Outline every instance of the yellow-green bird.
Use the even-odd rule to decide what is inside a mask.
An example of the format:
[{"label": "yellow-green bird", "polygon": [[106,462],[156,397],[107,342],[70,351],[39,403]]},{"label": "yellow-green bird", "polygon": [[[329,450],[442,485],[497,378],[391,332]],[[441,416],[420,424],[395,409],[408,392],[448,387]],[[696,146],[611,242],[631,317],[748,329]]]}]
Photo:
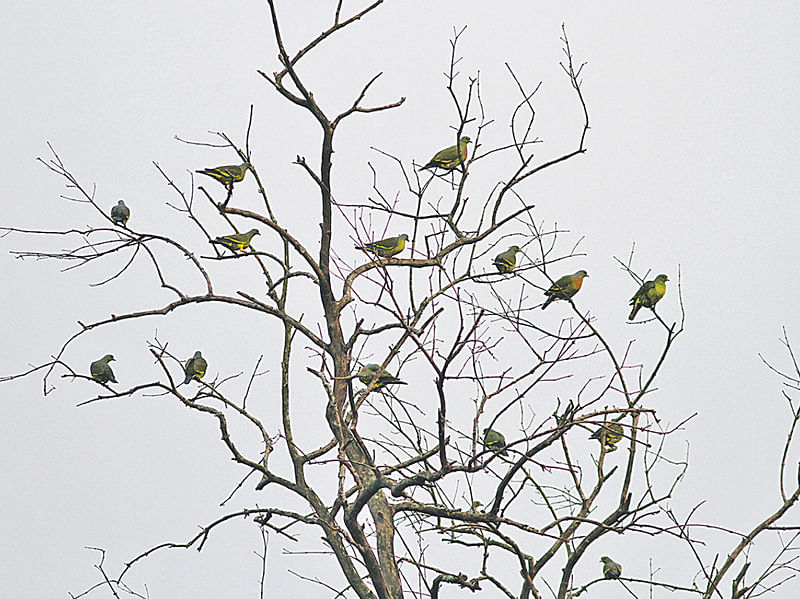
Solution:
[{"label": "yellow-green bird", "polygon": [[[375,363],[369,363],[362,367],[357,374],[358,380],[365,385],[369,385],[373,381],[380,370],[380,365]],[[407,383],[396,377],[384,369],[381,373],[376,382],[374,389],[377,390],[389,384],[407,384]]]},{"label": "yellow-green bird", "polygon": [[118,382],[108,362],[115,360],[114,355],[109,354],[90,364],[90,373],[93,379],[101,383]]},{"label": "yellow-green bird", "polygon": [[240,165],[229,165],[207,168],[195,172],[206,175],[216,180],[227,187],[243,180],[248,170],[253,168],[249,162],[245,162]]},{"label": "yellow-green bird", "polygon": [[576,273],[562,276],[552,284],[550,288],[543,293],[548,297],[541,308],[544,309],[556,300],[566,300],[573,297],[581,288],[583,283],[584,278],[589,276],[585,270],[579,270]]},{"label": "yellow-green bird", "polygon": [[483,444],[486,448],[499,453],[499,454],[504,456],[508,455],[508,451],[506,449],[506,441],[503,434],[490,428],[485,428],[483,431]]},{"label": "yellow-green bird", "polygon": [[611,452],[617,449],[616,444],[624,437],[624,429],[619,423],[615,422],[607,423],[599,428],[591,435],[590,439],[595,439],[600,441],[605,447],[606,451]]},{"label": "yellow-green bird", "polygon": [[205,374],[207,367],[207,361],[202,356],[201,351],[196,351],[191,359],[190,357],[185,363],[184,368],[185,377],[184,384],[188,383],[193,379],[200,380]]},{"label": "yellow-green bird", "polygon": [[410,238],[406,233],[399,236],[393,237],[365,244],[364,246],[355,246],[355,249],[363,250],[371,252],[380,257],[389,258],[403,251],[405,247],[406,241]]},{"label": "yellow-green bird", "polygon": [[520,250],[519,246],[514,245],[509,247],[509,249],[499,254],[495,257],[493,262],[500,273],[510,273],[516,268],[516,255]]},{"label": "yellow-green bird", "polygon": [[130,215],[130,209],[125,205],[124,200],[120,199],[117,204],[111,208],[110,216],[113,222],[118,225],[125,227]]},{"label": "yellow-green bird", "polygon": [[432,168],[441,168],[447,170],[453,170],[466,161],[468,156],[467,145],[472,140],[467,136],[460,137],[458,144],[449,147],[437,152],[429,162],[425,166],[421,167],[421,170]]},{"label": "yellow-green bird", "polygon": [[616,579],[620,577],[622,572],[622,566],[610,558],[606,556],[602,556],[600,560],[603,564],[603,574],[604,578],[609,579]]},{"label": "yellow-green bird", "polygon": [[633,321],[641,307],[653,309],[658,301],[665,295],[666,289],[666,281],[669,280],[666,274],[659,274],[654,280],[644,282],[636,293],[631,299],[629,303],[633,307],[628,319]]},{"label": "yellow-green bird", "polygon": [[254,228],[245,233],[238,233],[215,238],[209,243],[222,245],[235,252],[238,251],[243,251],[247,248],[249,248],[253,237],[260,234],[258,230]]}]

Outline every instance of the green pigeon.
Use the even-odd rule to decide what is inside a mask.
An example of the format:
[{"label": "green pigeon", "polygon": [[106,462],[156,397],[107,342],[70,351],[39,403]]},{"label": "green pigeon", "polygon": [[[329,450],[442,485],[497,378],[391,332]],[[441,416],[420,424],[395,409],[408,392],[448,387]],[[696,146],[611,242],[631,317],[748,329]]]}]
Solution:
[{"label": "green pigeon", "polygon": [[[375,363],[369,363],[362,367],[357,374],[359,381],[365,385],[369,385],[377,375],[380,369],[380,365]],[[378,378],[374,387],[375,391],[389,384],[407,384],[407,383],[396,377],[384,369]]]},{"label": "green pigeon", "polygon": [[185,377],[184,384],[188,383],[193,379],[200,380],[205,374],[207,367],[207,361],[202,356],[201,351],[196,351],[193,356],[186,361],[184,367]]},{"label": "green pigeon", "polygon": [[235,253],[238,251],[243,251],[247,248],[249,248],[253,237],[260,234],[258,230],[254,228],[246,233],[238,233],[215,238],[209,243],[222,245],[230,249]]},{"label": "green pigeon", "polygon": [[118,225],[125,227],[130,215],[130,209],[125,205],[124,200],[120,199],[117,204],[111,208],[110,216],[113,222]]},{"label": "green pigeon", "polygon": [[506,449],[506,441],[503,435],[499,432],[489,428],[485,428],[483,431],[483,445],[488,449],[495,451],[504,456],[508,455],[508,451]]},{"label": "green pigeon", "polygon": [[624,429],[618,422],[612,422],[604,425],[599,428],[591,435],[590,439],[594,439],[598,440],[605,445],[606,451],[611,452],[617,449],[616,444],[624,437]]},{"label": "green pigeon", "polygon": [[622,572],[622,566],[610,558],[606,556],[602,556],[600,560],[603,564],[603,572],[604,578],[609,579],[616,579],[620,577]]},{"label": "green pigeon", "polygon": [[515,245],[512,245],[505,251],[497,255],[494,259],[494,264],[500,273],[509,273],[513,271],[516,266],[516,255],[520,250],[519,246]]},{"label": "green pigeon", "polygon": [[467,144],[471,142],[470,137],[466,136],[460,138],[458,145],[454,145],[437,152],[429,162],[425,166],[421,167],[421,170],[432,168],[441,168],[447,170],[453,170],[466,161],[468,153],[467,150]]},{"label": "green pigeon", "polygon": [[114,355],[109,354],[90,364],[90,373],[93,379],[101,383],[118,382],[108,362],[115,360]]},{"label": "green pigeon", "polygon": [[552,284],[550,288],[543,293],[548,297],[542,306],[543,310],[555,300],[565,300],[571,298],[581,289],[584,278],[589,276],[585,270],[579,270],[576,273],[562,276]]},{"label": "green pigeon", "polygon": [[634,320],[640,308],[643,307],[653,309],[658,301],[665,295],[666,289],[666,281],[669,280],[666,274],[659,274],[654,280],[644,282],[636,293],[631,299],[629,305],[633,306],[632,310],[628,318],[630,320]]},{"label": "green pigeon", "polygon": [[248,169],[252,169],[252,166],[248,161],[240,165],[228,165],[209,168],[195,171],[195,172],[206,175],[218,181],[225,186],[231,186],[235,183],[243,180]]},{"label": "green pigeon", "polygon": [[368,243],[363,246],[355,246],[355,249],[368,251],[375,254],[380,257],[389,258],[403,251],[405,247],[405,244],[409,237],[406,233],[399,236],[393,237],[374,242]]}]

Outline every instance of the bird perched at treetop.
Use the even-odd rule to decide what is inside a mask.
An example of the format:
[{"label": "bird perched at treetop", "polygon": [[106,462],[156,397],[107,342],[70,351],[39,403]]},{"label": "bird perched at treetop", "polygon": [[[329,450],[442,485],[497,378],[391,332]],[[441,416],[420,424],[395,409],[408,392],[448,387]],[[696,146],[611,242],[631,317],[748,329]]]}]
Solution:
[{"label": "bird perched at treetop", "polygon": [[622,566],[610,558],[606,556],[602,556],[600,560],[603,564],[603,574],[605,578],[610,579],[616,579],[620,577],[622,572]]},{"label": "bird perched at treetop", "polygon": [[93,379],[101,383],[118,382],[108,362],[115,360],[114,355],[109,354],[90,364],[90,373]]},{"label": "bird perched at treetop", "polygon": [[616,445],[624,436],[623,426],[616,422],[610,422],[600,427],[591,435],[590,439],[595,439],[600,441],[605,447],[606,451],[611,452],[617,449]]},{"label": "bird perched at treetop", "polygon": [[365,244],[364,246],[355,246],[355,249],[363,250],[371,252],[380,257],[389,258],[403,251],[405,247],[405,244],[409,237],[406,233],[399,236],[393,237]]},{"label": "bird perched at treetop", "polygon": [[645,307],[653,309],[658,301],[665,295],[666,289],[666,282],[668,278],[666,274],[659,274],[654,280],[644,282],[636,293],[631,299],[629,305],[633,306],[632,310],[628,318],[629,320],[633,320],[641,307]]},{"label": "bird perched at treetop", "polygon": [[466,161],[468,153],[466,145],[472,141],[467,135],[460,138],[458,145],[454,145],[437,152],[429,162],[425,166],[421,167],[421,170],[432,168],[441,168],[447,170],[453,170]]},{"label": "bird perched at treetop", "polygon": [[257,229],[252,229],[246,233],[238,233],[215,238],[209,243],[222,245],[235,252],[238,251],[243,251],[247,248],[249,248],[253,237],[260,234]]},{"label": "bird perched at treetop", "polygon": [[483,444],[486,448],[499,453],[499,454],[504,456],[509,455],[506,449],[506,441],[502,433],[486,427],[483,431]]},{"label": "bird perched at treetop", "polygon": [[562,276],[552,284],[550,288],[543,293],[549,297],[542,306],[543,310],[555,300],[565,300],[571,298],[581,289],[584,278],[589,276],[585,270],[579,270],[576,273]]},{"label": "bird perched at treetop", "polygon": [[245,162],[240,165],[229,165],[214,167],[195,171],[198,173],[206,175],[216,180],[227,187],[243,180],[248,170],[253,168],[249,162]]},{"label": "bird perched at treetop", "polygon": [[117,204],[111,208],[110,216],[115,224],[125,227],[130,215],[130,209],[125,205],[124,200],[120,199]]},{"label": "bird perched at treetop", "polygon": [[493,262],[500,273],[509,273],[513,271],[516,266],[516,255],[520,250],[519,246],[515,245],[512,245],[505,251],[499,254],[495,257]]},{"label": "bird perched at treetop", "polygon": [[[362,367],[357,374],[359,381],[365,385],[369,385],[373,381],[380,370],[380,365],[375,363],[369,363]],[[376,382],[374,389],[377,390],[389,384],[407,384],[407,383],[396,377],[384,369],[381,373]]]},{"label": "bird perched at treetop", "polygon": [[207,367],[207,361],[202,356],[201,351],[196,351],[193,356],[186,361],[184,367],[185,377],[184,384],[188,383],[193,379],[200,380],[205,374]]}]

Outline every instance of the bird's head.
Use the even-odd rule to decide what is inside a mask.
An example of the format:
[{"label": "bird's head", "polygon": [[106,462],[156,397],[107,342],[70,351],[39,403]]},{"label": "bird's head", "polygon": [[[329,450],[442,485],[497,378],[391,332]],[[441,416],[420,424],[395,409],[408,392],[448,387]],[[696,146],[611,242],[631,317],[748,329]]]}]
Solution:
[{"label": "bird's head", "polygon": [[201,350],[200,352],[199,350],[194,353],[194,357],[195,359],[200,358],[202,357]]},{"label": "bird's head", "polygon": [[254,228],[255,229],[251,229],[248,234],[251,236],[260,235],[260,234],[259,230]]},{"label": "bird's head", "polygon": [[665,282],[669,280],[667,275],[665,274],[659,274],[656,278],[656,280],[661,282]]},{"label": "bird's head", "polygon": [[581,279],[589,276],[586,270],[581,270],[576,273],[575,274],[576,277],[581,278]]},{"label": "bird's head", "polygon": [[114,356],[110,354],[103,356],[105,357],[101,360],[107,363],[115,360]]},{"label": "bird's head", "polygon": [[400,235],[400,238],[406,241],[410,238],[409,237],[406,233]]},{"label": "bird's head", "polygon": [[379,369],[381,365],[374,363],[368,363],[360,368],[358,372],[359,375],[367,375],[376,373]]},{"label": "bird's head", "polygon": [[460,140],[460,144],[464,145],[469,143],[471,142],[471,138],[468,136],[463,136]]},{"label": "bird's head", "polygon": [[125,205],[123,198],[118,201],[118,205],[124,207]]},{"label": "bird's head", "polygon": [[510,246],[508,251],[512,251],[515,253],[519,252],[520,251],[520,247],[516,245],[511,245],[513,246]]},{"label": "bird's head", "polygon": [[600,559],[600,563],[601,561],[604,565],[608,565],[608,564],[613,561],[607,556],[602,556]]}]

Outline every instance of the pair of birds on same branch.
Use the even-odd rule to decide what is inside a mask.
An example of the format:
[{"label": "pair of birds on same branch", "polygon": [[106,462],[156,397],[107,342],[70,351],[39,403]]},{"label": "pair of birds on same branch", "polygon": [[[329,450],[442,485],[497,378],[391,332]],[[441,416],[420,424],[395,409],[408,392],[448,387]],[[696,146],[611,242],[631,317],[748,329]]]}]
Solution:
[{"label": "pair of birds on same branch", "polygon": [[[607,452],[615,451],[617,449],[616,445],[624,436],[623,428],[619,423],[613,422],[602,426],[591,435],[590,439],[597,439],[604,445]],[[508,455],[506,440],[503,434],[491,428],[485,428],[483,431],[483,444],[486,448],[503,456]]]},{"label": "pair of birds on same branch", "polygon": [[[109,363],[115,360],[114,355],[108,354],[106,356],[90,364],[90,374],[93,379],[103,384],[112,383],[118,383],[112,370]],[[207,362],[203,357],[201,351],[196,351],[193,356],[186,361],[184,365],[184,370],[185,378],[182,384],[188,384],[192,379],[200,380],[204,375],[207,369]]]},{"label": "pair of birds on same branch", "polygon": [[[547,308],[553,301],[570,299],[582,288],[583,279],[589,275],[585,270],[580,270],[572,274],[565,275],[556,280],[543,294],[548,297],[541,307],[543,309]],[[500,273],[507,274],[513,272],[516,267],[516,254],[521,251],[520,247],[516,245],[512,245],[506,251],[502,252],[495,257],[493,262]]]}]

